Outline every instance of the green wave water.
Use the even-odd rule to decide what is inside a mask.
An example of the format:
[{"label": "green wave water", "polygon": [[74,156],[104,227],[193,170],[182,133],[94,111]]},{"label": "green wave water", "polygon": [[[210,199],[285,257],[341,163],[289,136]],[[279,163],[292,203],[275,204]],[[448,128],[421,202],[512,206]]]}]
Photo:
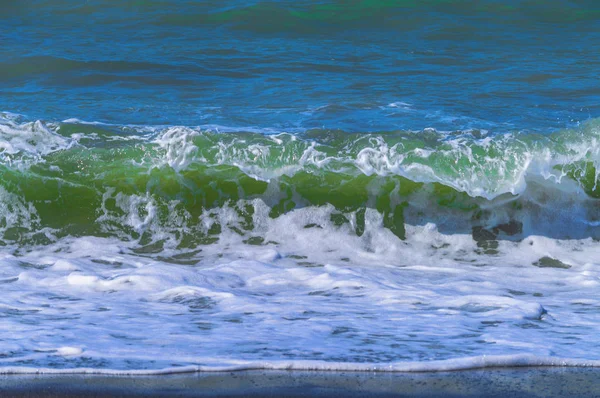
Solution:
[{"label": "green wave water", "polygon": [[[486,240],[522,237],[533,232],[563,238],[599,235],[596,226],[600,224],[598,174],[600,122],[594,119],[577,130],[563,130],[549,136],[513,133],[493,136],[483,131],[438,132],[434,130],[351,134],[340,131],[312,130],[300,135],[247,133],[220,133],[185,127],[143,128],[86,124],[79,122],[47,123],[21,123],[7,118],[0,126],[3,144],[0,154],[0,223],[2,242],[43,242],[67,235],[118,236],[127,240],[139,240],[142,245],[165,244],[188,247],[213,242],[227,229],[259,243],[258,212],[273,219],[302,207],[329,208],[329,223],[362,236],[367,228],[365,219],[371,211],[378,215],[377,222],[403,240],[406,224],[436,223],[440,229],[458,233],[472,233]],[[320,226],[307,220],[307,228]]]}]

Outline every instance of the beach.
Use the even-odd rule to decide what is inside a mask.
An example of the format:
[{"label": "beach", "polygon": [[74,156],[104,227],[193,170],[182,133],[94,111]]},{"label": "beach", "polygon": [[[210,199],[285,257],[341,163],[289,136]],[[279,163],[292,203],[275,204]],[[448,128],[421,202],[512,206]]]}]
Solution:
[{"label": "beach", "polygon": [[82,396],[93,397],[305,397],[481,397],[595,397],[600,395],[600,385],[597,380],[600,375],[600,370],[596,368],[537,367],[533,368],[502,368],[448,372],[398,373],[372,372],[308,372],[286,371],[254,371],[202,373],[135,377],[125,376],[71,375],[34,375],[24,376],[12,375],[0,377],[0,394],[4,397],[52,397],[61,398]]}]

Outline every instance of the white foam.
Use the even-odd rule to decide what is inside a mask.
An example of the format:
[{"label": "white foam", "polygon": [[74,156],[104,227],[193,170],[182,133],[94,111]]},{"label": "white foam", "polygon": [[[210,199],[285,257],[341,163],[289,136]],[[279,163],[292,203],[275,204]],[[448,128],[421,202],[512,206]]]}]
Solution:
[{"label": "white foam", "polygon": [[[434,224],[406,226],[407,240],[401,241],[381,225],[381,217],[367,211],[364,235],[357,237],[347,223],[337,228],[329,220],[333,207],[297,209],[276,219],[262,218],[260,206],[255,213],[256,230],[270,244],[255,246],[241,242],[248,237],[224,229],[217,243],[200,247],[201,251],[186,254],[184,265],[178,262],[183,252],[172,247],[160,253],[136,255],[131,249],[137,244],[113,238],[65,237],[48,246],[33,247],[17,256],[6,255],[0,258],[0,278],[4,292],[0,298],[0,312],[5,314],[0,339],[0,352],[10,353],[0,359],[3,372],[115,372],[124,374],[245,368],[281,369],[428,371],[495,366],[598,365],[594,347],[600,343],[599,270],[600,247],[591,239],[562,241],[534,235],[520,242],[500,241],[496,255],[482,255],[470,235],[440,233]],[[571,266],[567,269],[534,266],[543,257],[551,257]],[[56,347],[76,347],[84,351],[67,350],[61,355]],[[321,227],[304,228],[311,223]]]},{"label": "white foam", "polygon": [[[66,369],[21,367],[0,367],[0,374],[93,374],[135,376],[211,372],[230,372],[254,370],[316,371],[339,372],[387,372],[391,373],[440,372],[483,369],[489,368],[524,367],[600,367],[600,361],[594,360],[585,360],[527,355],[498,355],[496,356],[479,356],[427,362],[359,363],[315,361],[238,361],[214,365],[200,366],[194,365],[150,370],[146,369],[127,370],[117,369],[87,368],[70,368]],[[214,362],[214,358],[210,358],[207,362]]]},{"label": "white foam", "polygon": [[0,161],[9,164],[13,167],[26,167],[33,163],[41,162],[44,156],[50,153],[69,148],[76,144],[77,140],[66,138],[58,134],[41,121],[30,122],[19,124],[11,120],[0,120]]},{"label": "white foam", "polygon": [[56,351],[58,355],[65,356],[76,356],[80,355],[84,352],[81,348],[75,347],[70,347],[64,346],[66,347],[59,347]]},{"label": "white foam", "polygon": [[51,268],[52,270],[61,272],[62,271],[76,271],[78,267],[74,264],[68,261],[64,260],[57,260]]}]

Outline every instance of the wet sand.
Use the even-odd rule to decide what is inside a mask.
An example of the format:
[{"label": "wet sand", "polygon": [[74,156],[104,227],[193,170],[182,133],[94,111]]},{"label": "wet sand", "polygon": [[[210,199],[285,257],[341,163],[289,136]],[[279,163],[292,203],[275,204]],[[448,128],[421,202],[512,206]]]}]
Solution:
[{"label": "wet sand", "polygon": [[537,368],[510,368],[428,373],[315,372],[283,371],[252,371],[182,374],[158,376],[48,375],[0,375],[0,397],[230,397],[484,397],[600,397],[600,368],[576,368],[542,367]]}]

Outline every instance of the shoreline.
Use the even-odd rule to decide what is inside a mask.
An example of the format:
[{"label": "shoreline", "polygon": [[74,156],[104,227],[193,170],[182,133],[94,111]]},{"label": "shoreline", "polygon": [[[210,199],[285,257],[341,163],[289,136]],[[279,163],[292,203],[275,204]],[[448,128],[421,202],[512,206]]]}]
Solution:
[{"label": "shoreline", "polygon": [[5,397],[123,397],[358,397],[484,397],[524,396],[529,397],[561,397],[569,395],[580,397],[600,396],[600,368],[594,367],[510,367],[434,372],[383,372],[252,370],[225,372],[205,372],[139,376],[66,374],[10,374],[0,375],[0,396]]},{"label": "shoreline", "polygon": [[339,362],[319,360],[230,360],[224,359],[216,363],[214,358],[204,360],[208,365],[190,365],[151,369],[127,369],[75,367],[71,368],[52,368],[17,366],[0,366],[0,376],[5,375],[87,375],[126,376],[131,377],[187,374],[218,373],[253,371],[335,372],[357,372],[398,373],[430,373],[464,371],[473,371],[494,368],[540,368],[544,367],[573,368],[600,368],[600,360],[568,358],[527,354],[510,354],[506,355],[486,355],[462,357],[438,360],[420,361],[406,361],[382,363],[356,362]]}]

